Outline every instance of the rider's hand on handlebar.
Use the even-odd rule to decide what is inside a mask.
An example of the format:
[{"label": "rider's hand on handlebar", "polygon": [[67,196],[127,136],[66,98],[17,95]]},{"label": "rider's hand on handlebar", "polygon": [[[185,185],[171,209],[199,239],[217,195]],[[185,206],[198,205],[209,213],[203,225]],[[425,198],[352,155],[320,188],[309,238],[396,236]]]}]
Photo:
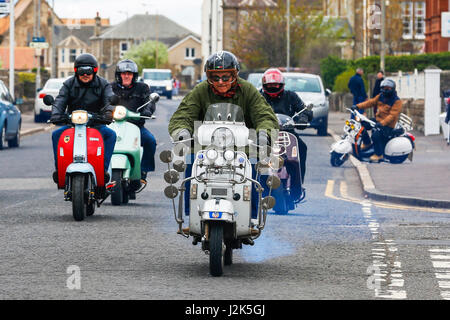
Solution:
[{"label": "rider's hand on handlebar", "polygon": [[54,123],[54,124],[67,122],[68,120],[68,115],[66,114],[52,114],[49,120],[50,123]]},{"label": "rider's hand on handlebar", "polygon": [[187,140],[191,138],[191,134],[190,134],[189,130],[185,129],[181,129],[176,135],[174,140],[178,141]]},{"label": "rider's hand on handlebar", "polygon": [[356,105],[352,105],[351,108],[352,111],[358,110],[358,107]]}]

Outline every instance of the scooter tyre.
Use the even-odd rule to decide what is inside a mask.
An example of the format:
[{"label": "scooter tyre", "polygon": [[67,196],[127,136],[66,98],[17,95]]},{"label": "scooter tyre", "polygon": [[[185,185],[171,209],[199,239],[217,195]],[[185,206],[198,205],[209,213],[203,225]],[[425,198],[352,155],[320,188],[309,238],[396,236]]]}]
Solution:
[{"label": "scooter tyre", "polygon": [[340,153],[338,153],[334,151],[331,154],[330,160],[330,164],[334,167],[340,167],[348,158],[348,154],[344,156],[343,160],[342,158],[341,160],[342,154]]},{"label": "scooter tyre", "polygon": [[224,260],[224,254],[223,231],[223,225],[219,223],[211,223],[209,227],[210,227],[209,243],[210,259],[210,274],[215,277],[222,276],[223,272]]},{"label": "scooter tyre", "polygon": [[124,198],[124,194],[123,196],[124,191],[122,183],[122,178],[123,174],[122,170],[115,169],[113,170],[112,171],[112,181],[115,181],[116,185],[112,188],[111,197],[111,204],[115,206],[118,206],[122,204]]},{"label": "scooter tyre", "polygon": [[233,250],[231,246],[232,245],[227,245],[225,250],[224,257],[224,265],[228,266],[231,265],[232,265],[233,254]]},{"label": "scooter tyre", "polygon": [[75,221],[83,221],[86,216],[87,207],[86,200],[86,176],[83,174],[77,174],[72,177],[72,201],[73,217]]}]

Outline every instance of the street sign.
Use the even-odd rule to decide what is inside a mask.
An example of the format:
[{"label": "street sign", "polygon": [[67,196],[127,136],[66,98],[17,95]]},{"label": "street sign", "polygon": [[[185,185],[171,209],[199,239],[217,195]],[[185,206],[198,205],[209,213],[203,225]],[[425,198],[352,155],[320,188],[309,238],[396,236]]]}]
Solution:
[{"label": "street sign", "polygon": [[450,38],[450,12],[442,12],[441,17],[441,36],[444,38]]},{"label": "street sign", "polygon": [[10,12],[10,5],[9,0],[0,0],[0,14],[9,14]]},{"label": "street sign", "polygon": [[46,41],[45,37],[32,37],[32,42],[46,42]]},{"label": "street sign", "polygon": [[49,44],[46,42],[30,42],[29,47],[37,49],[45,49],[49,48]]}]

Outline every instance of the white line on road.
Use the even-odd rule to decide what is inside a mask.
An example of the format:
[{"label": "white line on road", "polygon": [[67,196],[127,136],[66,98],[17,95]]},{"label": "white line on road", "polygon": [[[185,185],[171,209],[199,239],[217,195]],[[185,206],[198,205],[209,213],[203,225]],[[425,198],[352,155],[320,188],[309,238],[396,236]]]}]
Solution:
[{"label": "white line on road", "polygon": [[429,250],[432,263],[433,267],[436,271],[435,274],[441,294],[441,297],[445,300],[450,300],[450,261],[442,261],[445,260],[450,260],[450,255],[440,254],[435,253],[449,253],[450,249],[446,248],[430,248]]}]

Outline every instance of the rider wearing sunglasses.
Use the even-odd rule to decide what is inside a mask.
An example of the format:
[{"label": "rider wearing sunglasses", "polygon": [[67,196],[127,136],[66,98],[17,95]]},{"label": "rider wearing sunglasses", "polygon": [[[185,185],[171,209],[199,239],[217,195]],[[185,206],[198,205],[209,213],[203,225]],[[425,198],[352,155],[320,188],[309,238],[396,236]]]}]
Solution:
[{"label": "rider wearing sunglasses", "polygon": [[[270,131],[279,130],[278,120],[272,109],[254,86],[250,83],[238,77],[240,67],[237,58],[231,53],[227,51],[220,51],[213,54],[207,59],[204,69],[207,76],[207,80],[200,83],[188,94],[184,98],[178,108],[172,116],[169,123],[169,132],[174,140],[182,140],[190,138],[194,131],[194,121],[202,121],[208,107],[213,104],[220,103],[231,103],[240,106],[244,114],[246,126],[251,129],[255,129],[258,134],[258,145],[270,144],[270,134],[278,134]],[[192,164],[188,164],[186,170],[186,177],[191,175]],[[256,209],[253,205],[252,210],[252,217],[256,217]],[[185,202],[187,203],[189,195],[189,191],[185,191]],[[185,213],[189,215],[189,206],[185,204]],[[187,190],[189,190],[190,184],[189,181],[186,185]]]},{"label": "rider wearing sunglasses", "polygon": [[[78,55],[74,63],[74,69],[75,75],[69,78],[64,82],[62,87],[52,106],[52,114],[49,122],[56,122],[60,121],[76,110],[85,110],[91,113],[99,115],[108,121],[112,121],[112,114],[115,108],[110,105],[110,99],[114,95],[111,86],[107,80],[97,76],[98,67],[98,63],[95,57],[88,53]],[[110,162],[114,148],[116,139],[116,135],[114,131],[110,129],[105,125],[95,126],[101,133],[104,139],[105,151],[104,163],[105,167],[105,180],[109,181],[109,174],[106,172]],[[66,125],[52,132],[52,137],[55,165],[56,169],[57,149],[59,138],[64,130],[68,128]],[[56,170],[53,174],[53,178],[56,184],[58,175]]]}]

